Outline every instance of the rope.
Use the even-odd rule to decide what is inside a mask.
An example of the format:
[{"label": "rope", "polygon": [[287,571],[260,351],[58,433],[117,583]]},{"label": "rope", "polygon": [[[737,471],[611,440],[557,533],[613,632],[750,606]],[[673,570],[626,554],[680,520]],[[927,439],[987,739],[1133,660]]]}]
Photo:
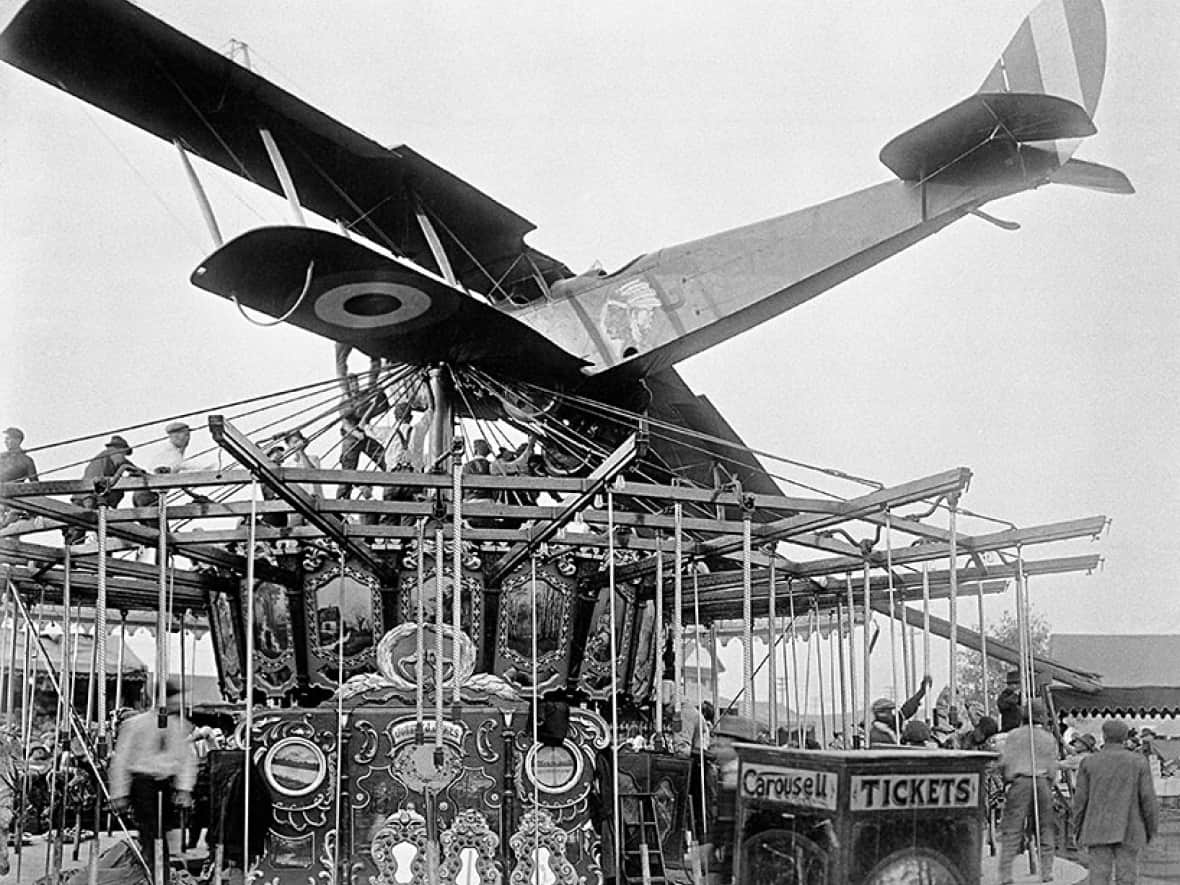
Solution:
[{"label": "rope", "polygon": [[[255,673],[254,652],[254,628],[255,610],[254,606],[258,484],[255,476],[250,483],[250,512],[248,538],[246,586],[246,677],[244,705],[245,709],[245,726],[243,740],[244,759],[243,766],[243,808],[250,809],[250,779],[251,762]],[[243,814],[243,873],[250,868],[250,814]]]},{"label": "rope", "polygon": [[534,863],[537,867],[539,878],[540,850],[539,791],[538,775],[540,746],[539,737],[539,722],[541,699],[539,682],[536,565],[537,553],[534,551],[530,558],[530,590],[531,662],[534,710],[532,720],[533,762],[531,777],[533,788],[533,809]]},{"label": "rope", "polygon": [[416,743],[420,745],[424,742],[424,724],[425,646],[424,632],[426,620],[424,595],[425,591],[424,569],[425,547],[425,518],[420,518],[416,523],[417,535],[416,587],[417,592],[416,657],[418,671],[415,689]]},{"label": "rope", "polygon": [[814,619],[814,627],[812,633],[812,637],[815,642],[816,650],[817,681],[819,693],[821,747],[826,747],[827,740],[826,714],[822,652],[823,643],[819,631],[819,618],[818,609],[812,607],[811,612]]},{"label": "rope", "polygon": [[[607,494],[608,528],[608,577],[610,626],[609,641],[611,660],[611,710],[614,739],[612,743],[612,771],[613,867],[616,879],[622,879],[621,813],[619,759],[619,749],[620,727],[618,715],[618,653],[615,551],[614,492],[608,489]],[[677,558],[677,596],[679,597],[680,562]],[[676,624],[680,623],[680,605],[677,609]],[[679,681],[678,677],[676,697],[679,702]],[[676,647],[679,654],[679,642]]]},{"label": "rope", "polygon": [[848,684],[845,678],[845,668],[843,630],[843,606],[837,596],[836,609],[838,628],[836,639],[836,644],[838,656],[842,738],[844,748],[852,749],[851,735],[849,729]]},{"label": "rope", "polygon": [[[463,463],[461,449],[454,445],[452,463],[453,550],[452,579],[453,594],[452,603],[452,619],[454,632],[453,647],[456,659],[454,674],[458,672],[457,662],[459,646],[459,638],[462,631],[461,618],[462,590],[462,485],[461,477]],[[453,703],[457,706],[461,703],[460,690],[460,681],[456,674],[453,685]],[[474,634],[474,622],[472,628]]]},{"label": "rope", "polygon": [[338,881],[342,868],[342,814],[343,796],[341,796],[347,748],[344,745],[344,732],[345,722],[343,685],[345,681],[344,654],[346,635],[344,615],[345,609],[345,594],[346,552],[342,546],[339,553],[339,594],[336,697],[336,744],[338,757],[335,776],[334,791],[334,837],[332,845],[333,851],[333,881]]},{"label": "rope", "polygon": [[[800,718],[802,714],[803,705],[800,695],[800,685],[798,675],[797,640],[797,634],[796,611],[793,586],[793,580],[788,576],[788,610],[790,621],[791,684],[792,684],[795,703],[795,734],[799,733],[802,724]],[[788,728],[790,728],[790,719],[788,719]]]},{"label": "rope", "polygon": [[706,798],[705,757],[707,738],[702,702],[701,660],[700,632],[701,632],[700,618],[698,576],[694,569],[693,576],[694,647],[697,662],[696,675],[696,699],[698,723],[698,768],[700,779],[700,814],[702,842],[706,844],[709,840],[707,822]]},{"label": "rope", "polygon": [[[445,602],[444,597],[444,574],[443,529],[440,521],[435,528],[434,564],[435,568],[435,701],[434,719],[435,729],[435,753],[440,766],[443,750],[444,660],[444,650],[443,635]],[[457,654],[458,642],[456,637],[452,639],[453,651]],[[453,670],[453,677],[457,682],[457,675]]]}]

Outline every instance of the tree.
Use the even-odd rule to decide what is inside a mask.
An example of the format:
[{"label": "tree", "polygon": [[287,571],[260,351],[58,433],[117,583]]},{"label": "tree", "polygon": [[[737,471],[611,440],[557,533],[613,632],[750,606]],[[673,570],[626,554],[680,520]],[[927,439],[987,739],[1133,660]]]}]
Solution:
[{"label": "tree", "polygon": [[[960,649],[957,664],[960,702],[965,704],[974,701],[983,703],[983,676],[982,655],[977,651]],[[1020,646],[1016,617],[1011,612],[1005,611],[996,622],[988,626],[986,633],[989,641],[993,639],[1017,650]],[[1030,608],[1029,613],[1029,624],[1034,655],[1043,656],[1048,655],[1051,626],[1043,615]],[[988,679],[989,709],[994,712],[996,697],[1005,686],[1007,673],[1016,668],[1012,665],[998,660],[988,654]]]}]

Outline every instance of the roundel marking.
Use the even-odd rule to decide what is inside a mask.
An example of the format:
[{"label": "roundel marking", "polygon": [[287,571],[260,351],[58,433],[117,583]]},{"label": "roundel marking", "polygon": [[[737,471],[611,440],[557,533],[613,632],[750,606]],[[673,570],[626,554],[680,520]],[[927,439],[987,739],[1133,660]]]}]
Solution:
[{"label": "roundel marking", "polygon": [[351,329],[372,329],[410,321],[427,312],[432,304],[431,298],[419,289],[393,282],[372,281],[344,284],[330,288],[317,297],[314,307],[315,315],[325,322]]}]

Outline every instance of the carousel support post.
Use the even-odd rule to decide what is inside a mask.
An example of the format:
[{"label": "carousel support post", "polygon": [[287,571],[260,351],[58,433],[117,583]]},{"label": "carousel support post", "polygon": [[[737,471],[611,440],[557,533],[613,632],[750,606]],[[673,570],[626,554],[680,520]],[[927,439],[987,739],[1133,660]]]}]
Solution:
[{"label": "carousel support post", "polygon": [[[794,588],[792,579],[788,577],[788,610],[790,621],[789,633],[790,637],[790,646],[791,666],[790,679],[794,696],[795,704],[794,722],[795,734],[802,727],[801,717],[803,707],[800,696],[800,683],[798,670],[797,647],[797,626]],[[792,728],[790,718],[788,718],[788,729]]]},{"label": "carousel support post", "polygon": [[715,622],[710,622],[709,629],[709,644],[711,656],[712,678],[712,705],[716,715],[720,714],[719,674],[717,666],[718,656],[718,632]]},{"label": "carousel support post", "polygon": [[948,565],[949,585],[949,618],[950,626],[949,647],[949,701],[951,710],[957,709],[958,701],[957,668],[958,641],[957,602],[958,589],[957,572],[957,517],[958,493],[948,496],[949,514],[949,561]]},{"label": "carousel support post", "polygon": [[9,619],[10,595],[6,580],[0,612],[0,717],[4,718],[7,724],[10,711],[9,689],[15,672],[8,666],[10,651],[15,652],[15,616]]},{"label": "carousel support post", "polygon": [[[851,572],[847,572],[845,577],[848,620],[848,680],[850,704],[850,727],[856,729],[856,715],[855,706],[859,697],[858,692],[857,667],[855,656],[855,620],[856,610],[853,583]],[[850,749],[856,747],[851,731],[847,737]]]},{"label": "carousel support post", "polygon": [[[923,628],[922,632],[923,644],[923,674],[925,678],[931,675],[931,649],[930,638],[931,634],[930,621],[930,590],[928,564],[923,561],[922,569]],[[932,693],[928,691],[925,696],[925,718],[927,722],[932,722]]]},{"label": "carousel support post", "polygon": [[[655,584],[655,656],[653,681],[655,688],[654,732],[662,742],[664,734],[662,691],[664,672],[664,652],[666,645],[663,592],[664,582],[663,539],[662,533],[657,532],[656,537],[657,552]],[[697,660],[698,674],[701,662],[698,651]]]},{"label": "carousel support post", "polygon": [[871,609],[871,597],[870,560],[866,549],[863,570],[863,607],[864,613],[862,662],[863,666],[863,699],[864,707],[863,716],[864,738],[865,749],[870,748],[870,739],[873,716],[871,708],[872,703],[871,690],[871,640],[869,620],[869,613]]},{"label": "carousel support post", "polygon": [[[608,582],[610,627],[609,634],[609,645],[611,660],[611,710],[613,739],[611,743],[612,765],[612,861],[611,869],[617,882],[623,879],[621,833],[621,811],[619,757],[620,732],[618,714],[618,654],[614,506],[613,491],[607,490],[608,527]],[[677,504],[676,548],[677,586],[676,625],[681,625],[682,602],[681,587],[682,568],[681,549],[680,505]],[[683,654],[678,636],[677,653]],[[675,697],[680,698],[678,686]]]},{"label": "carousel support post", "polygon": [[[29,752],[31,740],[32,718],[32,709],[35,687],[35,673],[31,672],[33,665],[31,655],[34,627],[26,610],[23,633],[24,641],[24,651],[21,675],[21,710],[20,733],[22,764],[21,792],[17,809],[15,834],[16,880],[18,884],[21,878],[24,852],[23,848],[25,824],[27,816],[29,779],[27,775],[29,764]],[[43,608],[43,592],[40,607]]]},{"label": "carousel support post", "polygon": [[675,564],[673,610],[673,645],[674,669],[673,678],[674,682],[673,707],[678,714],[681,710],[684,673],[683,624],[683,572],[684,568],[683,553],[683,509],[681,501],[675,501],[674,506],[674,558]]},{"label": "carousel support post", "polygon": [[16,638],[17,621],[16,614],[16,596],[17,590],[14,584],[10,583],[8,597],[12,604],[12,616],[9,623],[8,678],[5,707],[7,727],[10,733],[14,731],[16,714],[15,710],[16,690],[17,643]]},{"label": "carousel support post", "polygon": [[[45,875],[53,882],[59,881],[61,873],[63,837],[66,815],[65,777],[67,770],[64,763],[69,753],[72,709],[72,694],[68,692],[72,627],[70,621],[72,599],[72,546],[67,542],[64,547],[62,602],[62,642],[59,669],[61,689],[58,694],[55,738],[51,771],[51,789],[49,823],[51,830],[50,843],[46,855]],[[62,787],[60,794],[57,788],[60,780]]]},{"label": "carousel support post", "polygon": [[820,725],[819,731],[821,738],[821,748],[827,746],[827,717],[825,701],[824,673],[822,652],[823,646],[819,629],[819,617],[818,610],[813,607],[812,612],[814,623],[811,640],[815,643],[816,655],[816,672],[819,695]]},{"label": "carousel support post", "polygon": [[[700,844],[705,845],[711,844],[707,821],[706,784],[706,753],[708,741],[708,735],[703,714],[703,696],[700,635],[701,631],[698,578],[698,574],[694,568],[693,577],[694,650],[696,660],[697,750],[696,764],[699,774],[700,803],[699,807],[701,835]],[[700,864],[702,854],[698,846],[693,846],[691,866],[694,885],[703,885],[704,879]],[[770,646],[771,655],[773,658],[773,646]],[[693,836],[690,831],[690,843]],[[774,698],[771,694],[772,706]]]},{"label": "carousel support post", "polygon": [[988,715],[990,710],[989,667],[989,660],[987,648],[987,639],[985,629],[984,595],[983,584],[980,582],[976,584],[977,594],[978,620],[978,632],[980,639],[981,669],[981,688],[983,696],[983,709],[984,715]]},{"label": "carousel support post", "polygon": [[[342,758],[345,752],[344,741],[345,720],[343,687],[345,682],[344,661],[344,650],[346,635],[344,616],[346,599],[345,594],[346,552],[342,547],[339,554],[338,639],[336,669],[336,746]],[[344,800],[342,793],[343,774],[345,769],[345,764],[337,764],[333,794],[335,815],[334,826],[333,853],[333,881],[338,882],[343,881],[342,850],[342,807]]]},{"label": "carousel support post", "polygon": [[841,713],[842,743],[846,749],[852,749],[851,735],[849,731],[850,724],[849,717],[848,694],[848,685],[846,679],[843,632],[844,632],[844,624],[843,608],[838,598],[836,611],[837,619],[837,628],[836,643],[839,672],[839,682]]},{"label": "carousel support post", "polygon": [[[257,526],[257,509],[258,487],[257,479],[253,477],[250,488],[250,508],[244,606],[245,613],[246,669],[244,699],[245,723],[243,741],[243,802],[245,808],[250,808],[250,794],[254,695],[255,681],[255,565]],[[243,841],[242,868],[244,880],[249,878],[250,860],[250,814],[243,814]],[[163,569],[161,575],[161,606],[165,603],[166,588]],[[163,664],[161,646],[158,646],[157,667]],[[160,704],[164,703],[164,696],[160,694]],[[163,519],[163,507],[161,507],[161,519]],[[162,685],[163,680],[158,678],[158,683]],[[161,854],[157,848],[157,858]],[[160,537],[165,537],[162,531]]]},{"label": "carousel support post", "polygon": [[778,638],[778,625],[776,613],[776,580],[774,548],[770,548],[768,583],[768,633],[767,637],[768,657],[768,675],[769,725],[772,739],[777,740],[778,730],[778,704],[777,661],[775,652]]},{"label": "carousel support post", "polygon": [[[96,664],[92,678],[96,678],[96,718],[97,722],[96,757],[100,763],[105,762],[108,756],[107,697],[107,640],[108,636],[107,547],[108,535],[107,530],[108,506],[100,500],[97,507],[98,525],[97,537],[98,541],[97,564],[98,581],[95,608],[95,633],[94,656]],[[103,806],[101,791],[96,791],[94,814],[94,838],[89,856],[88,879],[89,885],[96,885],[98,877],[99,835],[102,831],[102,818]]]},{"label": "carousel support post", "polygon": [[[453,510],[452,565],[452,624],[455,637],[453,646],[457,657],[458,639],[462,631],[461,614],[463,592],[462,585],[462,486],[461,481],[464,450],[464,442],[461,436],[455,435],[452,440],[452,506]],[[456,707],[461,704],[460,683],[456,677],[452,684],[453,703]]]},{"label": "carousel support post", "polygon": [[748,718],[755,718],[755,709],[753,647],[754,636],[753,629],[751,561],[752,525],[750,512],[743,512],[742,558],[743,618],[742,632],[743,650],[743,688],[742,715]]},{"label": "carousel support post", "polygon": [[[895,590],[893,576],[891,519],[891,512],[887,507],[885,514],[886,568],[888,592],[890,660],[892,682],[890,691],[892,698],[896,701],[902,689],[899,676],[897,649],[897,615]],[[903,700],[909,695],[902,695]]]}]

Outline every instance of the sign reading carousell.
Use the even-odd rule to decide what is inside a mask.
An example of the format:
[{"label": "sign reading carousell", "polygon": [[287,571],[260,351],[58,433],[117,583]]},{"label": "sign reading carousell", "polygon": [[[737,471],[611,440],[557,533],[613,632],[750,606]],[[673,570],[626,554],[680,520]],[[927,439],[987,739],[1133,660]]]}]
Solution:
[{"label": "sign reading carousell", "polygon": [[854,775],[851,779],[850,809],[856,811],[970,808],[979,804],[979,775],[975,773],[931,774],[918,775],[906,774]]},{"label": "sign reading carousell", "polygon": [[741,795],[748,798],[783,802],[810,808],[835,810],[837,806],[838,779],[835,773],[825,771],[756,764],[746,764],[741,775]]}]

